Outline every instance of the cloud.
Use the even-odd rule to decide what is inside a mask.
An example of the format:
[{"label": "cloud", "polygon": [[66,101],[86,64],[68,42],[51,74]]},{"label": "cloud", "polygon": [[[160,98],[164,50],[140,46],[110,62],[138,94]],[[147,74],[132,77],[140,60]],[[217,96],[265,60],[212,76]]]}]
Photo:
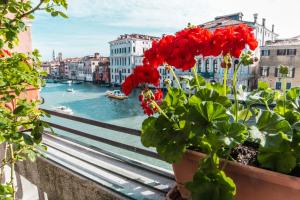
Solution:
[{"label": "cloud", "polygon": [[259,14],[259,22],[261,22],[261,18],[266,18],[266,22],[268,29],[275,23],[275,30],[282,37],[288,37],[300,35],[300,13],[298,10],[300,3],[298,0],[253,0],[249,1],[239,0],[211,0],[207,1],[201,0],[69,0],[69,8],[67,12],[70,17],[68,20],[60,19],[50,19],[51,17],[41,14],[34,23],[33,32],[34,46],[40,48],[44,55],[52,56],[52,48],[62,52],[67,55],[84,55],[93,51],[98,51],[107,55],[109,54],[109,47],[107,42],[115,39],[118,35],[126,33],[139,33],[159,36],[164,33],[173,33],[186,26],[188,22],[195,24],[200,24],[212,20],[217,16],[239,12],[244,12],[244,20],[252,21],[254,12]]},{"label": "cloud", "polygon": [[[279,0],[254,0],[250,1],[234,0],[212,0],[208,1],[198,0],[100,0],[71,0],[68,13],[69,13],[71,17],[91,17],[91,20],[96,20],[103,24],[119,27],[135,27],[170,28],[182,28],[189,22],[196,24],[202,23],[206,21],[211,20],[216,16],[236,12],[242,11],[249,20],[252,20],[252,15],[259,12],[259,16],[267,18],[267,24],[275,23],[278,31],[285,35],[300,34],[300,22],[295,22],[300,18],[300,14],[298,11],[300,4],[298,0],[287,0],[283,1]],[[293,23],[289,23],[294,19]]]}]

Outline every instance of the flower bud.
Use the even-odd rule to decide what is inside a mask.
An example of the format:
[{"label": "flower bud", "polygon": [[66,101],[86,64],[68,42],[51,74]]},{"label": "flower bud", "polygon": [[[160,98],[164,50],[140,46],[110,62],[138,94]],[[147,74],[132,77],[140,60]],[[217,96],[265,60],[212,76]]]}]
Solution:
[{"label": "flower bud", "polygon": [[167,78],[167,79],[164,80],[164,85],[168,86],[171,85],[171,80]]}]

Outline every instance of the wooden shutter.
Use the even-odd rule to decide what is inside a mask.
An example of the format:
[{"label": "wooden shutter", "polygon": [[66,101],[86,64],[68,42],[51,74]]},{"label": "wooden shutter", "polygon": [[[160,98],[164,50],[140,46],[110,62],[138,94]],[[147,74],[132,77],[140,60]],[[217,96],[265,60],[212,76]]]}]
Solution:
[{"label": "wooden shutter", "polygon": [[278,77],[278,68],[276,66],[275,71],[275,77]]},{"label": "wooden shutter", "polygon": [[297,68],[293,68],[292,71],[292,78],[295,78],[295,69]]},{"label": "wooden shutter", "polygon": [[269,72],[270,68],[269,66],[267,69],[267,78],[269,76]]},{"label": "wooden shutter", "polygon": [[263,68],[261,66],[260,71],[260,76],[263,76]]}]

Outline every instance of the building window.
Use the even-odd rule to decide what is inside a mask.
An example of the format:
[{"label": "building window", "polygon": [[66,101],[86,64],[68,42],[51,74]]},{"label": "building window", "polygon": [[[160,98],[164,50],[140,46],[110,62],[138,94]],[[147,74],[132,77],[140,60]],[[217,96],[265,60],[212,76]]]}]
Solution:
[{"label": "building window", "polygon": [[205,62],[205,72],[208,72],[209,70],[209,60],[208,58]]},{"label": "building window", "polygon": [[130,73],[130,69],[128,69],[128,73]]},{"label": "building window", "polygon": [[213,62],[213,72],[216,73],[217,73],[218,68],[217,64],[217,60],[216,58]]},{"label": "building window", "polygon": [[281,82],[276,82],[276,89],[279,90],[281,89]]},{"label": "building window", "polygon": [[269,76],[269,67],[261,67],[260,70],[260,76],[267,77]]},{"label": "building window", "polygon": [[202,72],[201,71],[202,65],[202,60],[200,59],[199,58],[198,62],[197,66],[198,65],[197,69],[198,67],[198,73]]},{"label": "building window", "polygon": [[295,49],[287,49],[287,55],[296,55],[297,50]]},{"label": "building window", "polygon": [[290,89],[291,87],[291,83],[289,81],[286,86],[286,89]]},{"label": "building window", "polygon": [[130,53],[130,47],[128,47],[128,53]]},{"label": "building window", "polygon": [[270,56],[270,50],[261,50],[261,56]]},{"label": "building window", "polygon": [[277,51],[277,55],[286,55],[286,49],[278,49]]},{"label": "building window", "polygon": [[135,47],[133,47],[133,53],[135,53]]},{"label": "building window", "polygon": [[[287,78],[294,78],[295,76],[295,68],[293,67],[289,67],[288,74],[287,73]],[[276,69],[275,67],[275,77],[283,77],[281,73],[280,75],[279,68],[281,67],[277,67]]]}]

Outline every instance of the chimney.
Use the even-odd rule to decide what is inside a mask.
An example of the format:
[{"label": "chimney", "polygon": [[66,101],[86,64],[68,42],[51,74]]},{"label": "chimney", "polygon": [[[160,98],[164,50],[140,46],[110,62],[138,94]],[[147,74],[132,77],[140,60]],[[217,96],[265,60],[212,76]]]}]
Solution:
[{"label": "chimney", "polygon": [[258,14],[256,13],[252,16],[254,16],[254,23],[257,23]]},{"label": "chimney", "polygon": [[94,56],[94,58],[99,59],[100,57],[100,53],[95,53]]},{"label": "chimney", "polygon": [[262,20],[262,26],[265,27],[265,25],[266,19],[264,17]]},{"label": "chimney", "polygon": [[275,25],[273,23],[272,28],[272,32],[274,32]]}]

